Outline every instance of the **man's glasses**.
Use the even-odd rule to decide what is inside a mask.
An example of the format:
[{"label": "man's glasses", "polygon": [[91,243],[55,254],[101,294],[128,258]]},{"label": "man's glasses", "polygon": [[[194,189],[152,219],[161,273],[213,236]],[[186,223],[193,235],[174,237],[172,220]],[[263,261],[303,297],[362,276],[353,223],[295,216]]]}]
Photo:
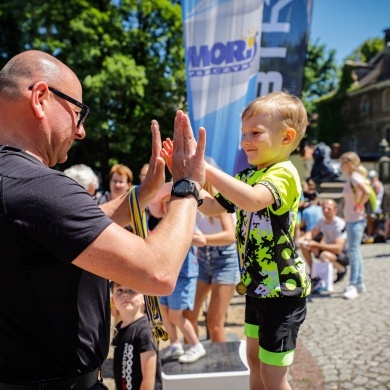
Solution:
[{"label": "man's glasses", "polygon": [[[76,100],[71,97],[52,87],[48,87],[49,90],[56,95],[61,98],[75,105],[80,108],[81,108],[81,111],[77,114],[79,114],[79,118],[77,124],[78,129],[82,124],[83,124],[89,113],[90,109],[88,106]],[[29,90],[32,90],[33,86],[29,86]]]}]

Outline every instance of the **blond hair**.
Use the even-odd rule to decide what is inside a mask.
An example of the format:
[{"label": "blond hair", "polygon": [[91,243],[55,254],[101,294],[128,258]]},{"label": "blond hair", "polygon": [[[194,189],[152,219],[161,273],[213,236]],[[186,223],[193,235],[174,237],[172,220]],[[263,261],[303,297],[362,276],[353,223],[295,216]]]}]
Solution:
[{"label": "blond hair", "polygon": [[349,163],[353,169],[353,170],[358,171],[358,169],[361,169],[360,166],[364,169],[366,169],[362,166],[361,165],[361,161],[359,157],[355,152],[349,151],[344,153],[340,156],[340,161]]},{"label": "blond hair", "polygon": [[307,113],[302,101],[297,97],[286,92],[281,91],[279,92],[274,92],[257,98],[250,103],[248,105],[244,110],[241,116],[242,120],[264,112],[270,114],[273,120],[278,121],[287,128],[293,128],[296,132],[296,137],[292,145],[295,149],[297,147],[304,135],[308,124]]}]

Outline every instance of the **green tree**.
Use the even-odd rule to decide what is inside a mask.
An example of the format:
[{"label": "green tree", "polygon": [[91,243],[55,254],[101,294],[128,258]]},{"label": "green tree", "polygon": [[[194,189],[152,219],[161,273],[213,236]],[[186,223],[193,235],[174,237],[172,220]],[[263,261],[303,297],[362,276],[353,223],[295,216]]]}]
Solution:
[{"label": "green tree", "polygon": [[335,61],[335,50],[327,50],[325,44],[319,44],[317,40],[315,43],[309,43],[307,48],[304,71],[304,78],[302,99],[309,114],[309,117],[315,110],[315,100],[330,93],[337,86],[337,69]]},{"label": "green tree", "polygon": [[[174,114],[177,109],[185,107],[185,77],[181,9],[179,1],[161,0],[100,0],[96,1],[86,0],[47,0],[43,2],[36,0],[7,0],[0,3],[0,20],[2,28],[0,39],[0,67],[14,55],[26,49],[38,49],[53,54],[73,69],[83,85],[83,101],[90,106],[91,112],[85,124],[88,137],[80,143],[76,143],[71,150],[68,161],[61,169],[76,163],[85,163],[98,170],[106,177],[111,165],[116,162],[124,163],[134,171],[136,178],[140,167],[150,158],[150,121],[154,118],[158,120],[164,137],[171,134]],[[56,88],[61,89],[60,79]]]},{"label": "green tree", "polygon": [[347,55],[347,60],[351,60],[357,62],[363,62],[367,63],[383,50],[385,46],[383,38],[377,37],[375,38],[366,40],[359,46],[348,56]]},{"label": "green tree", "polygon": [[314,43],[309,43],[307,48],[304,71],[304,77],[302,99],[308,113],[309,119],[309,125],[306,132],[304,143],[316,143],[319,137],[317,125],[317,112],[316,101],[320,98],[328,94],[336,88],[337,82],[337,68],[335,62],[335,50],[327,50],[326,45],[321,44],[317,41]]}]

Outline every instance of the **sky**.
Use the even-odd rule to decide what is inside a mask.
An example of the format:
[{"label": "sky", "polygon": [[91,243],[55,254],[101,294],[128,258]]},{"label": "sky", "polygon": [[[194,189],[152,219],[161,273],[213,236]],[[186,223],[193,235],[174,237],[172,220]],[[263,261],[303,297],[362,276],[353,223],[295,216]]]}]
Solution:
[{"label": "sky", "polygon": [[344,59],[366,40],[377,37],[384,38],[384,34],[383,30],[390,27],[390,0],[313,0],[313,9],[310,36],[310,40],[313,44],[318,38],[318,43],[326,45],[326,51],[332,49],[336,49],[336,61],[337,65],[341,65]]}]

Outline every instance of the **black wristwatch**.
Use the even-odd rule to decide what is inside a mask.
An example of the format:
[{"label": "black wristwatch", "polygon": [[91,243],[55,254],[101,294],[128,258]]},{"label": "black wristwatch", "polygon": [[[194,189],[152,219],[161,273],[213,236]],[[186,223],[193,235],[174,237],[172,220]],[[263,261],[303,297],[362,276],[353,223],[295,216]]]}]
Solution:
[{"label": "black wristwatch", "polygon": [[179,197],[185,197],[189,195],[193,195],[197,201],[198,207],[203,203],[203,199],[199,199],[199,192],[196,187],[195,183],[187,179],[181,179],[174,183],[172,188],[171,195]]}]

